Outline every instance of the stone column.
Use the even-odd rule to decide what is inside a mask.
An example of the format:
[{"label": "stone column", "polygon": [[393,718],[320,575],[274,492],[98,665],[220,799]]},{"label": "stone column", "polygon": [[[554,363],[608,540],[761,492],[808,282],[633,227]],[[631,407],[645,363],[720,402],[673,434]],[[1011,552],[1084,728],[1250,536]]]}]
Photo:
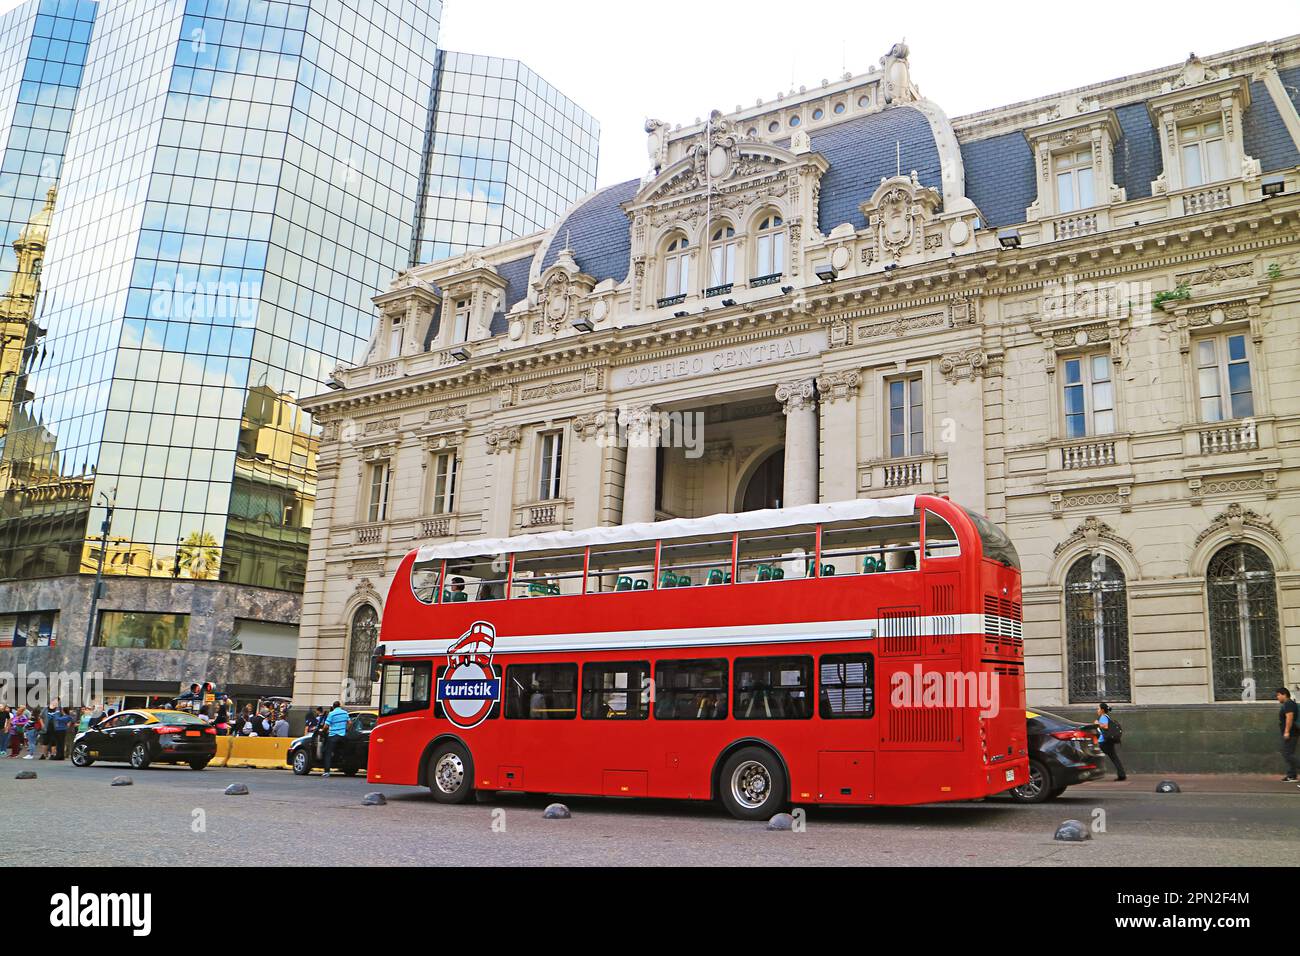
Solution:
[{"label": "stone column", "polygon": [[947,456],[948,494],[955,503],[982,513],[986,511],[985,466],[984,389],[983,377],[988,374],[1001,374],[999,363],[991,362],[989,356],[981,349],[974,348],[942,356],[939,368],[947,384],[947,405],[950,422],[935,422],[937,438],[933,450]]},{"label": "stone column", "polygon": [[816,378],[820,403],[821,446],[829,451],[821,473],[821,501],[851,500],[857,497],[858,474],[858,398],[862,376],[859,370],[846,370],[824,374]]},{"label": "stone column", "polygon": [[608,416],[604,410],[575,416],[570,424],[574,440],[570,457],[569,481],[573,503],[572,528],[576,530],[600,525],[601,489],[604,476],[602,472],[606,444],[605,427]]},{"label": "stone column", "polygon": [[792,507],[815,503],[818,497],[818,442],[814,379],[808,378],[781,383],[776,390],[775,397],[782,404],[786,417],[785,470],[783,507]]},{"label": "stone column", "polygon": [[496,457],[493,466],[493,487],[488,520],[488,535],[492,537],[507,537],[513,532],[512,523],[514,492],[514,483],[517,455],[522,437],[520,426],[500,426],[490,429],[486,436],[487,452]]},{"label": "stone column", "polygon": [[655,499],[658,432],[658,415],[650,403],[623,407],[620,413],[627,437],[627,450],[624,486],[622,523],[650,522],[655,519]]}]

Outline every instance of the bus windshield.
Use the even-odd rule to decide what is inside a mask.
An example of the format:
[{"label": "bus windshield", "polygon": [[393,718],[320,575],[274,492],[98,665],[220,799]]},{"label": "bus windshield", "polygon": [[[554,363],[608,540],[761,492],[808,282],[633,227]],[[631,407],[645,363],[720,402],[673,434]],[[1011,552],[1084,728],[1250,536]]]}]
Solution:
[{"label": "bus windshield", "polygon": [[1008,536],[985,516],[972,510],[966,509],[979,534],[984,557],[1000,562],[1019,571],[1021,567],[1017,551]]}]

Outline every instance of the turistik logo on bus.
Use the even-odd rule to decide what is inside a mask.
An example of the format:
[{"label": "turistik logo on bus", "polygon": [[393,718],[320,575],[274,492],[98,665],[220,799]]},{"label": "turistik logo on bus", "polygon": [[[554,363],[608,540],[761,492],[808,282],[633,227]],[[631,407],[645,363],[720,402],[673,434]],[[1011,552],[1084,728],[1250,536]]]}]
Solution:
[{"label": "turistik logo on bus", "polygon": [[448,665],[443,677],[436,682],[436,699],[441,704],[448,719],[455,725],[463,729],[472,729],[485,719],[494,703],[500,699],[501,682],[492,665],[493,649],[496,635],[494,625],[484,621],[477,621],[448,649]]}]

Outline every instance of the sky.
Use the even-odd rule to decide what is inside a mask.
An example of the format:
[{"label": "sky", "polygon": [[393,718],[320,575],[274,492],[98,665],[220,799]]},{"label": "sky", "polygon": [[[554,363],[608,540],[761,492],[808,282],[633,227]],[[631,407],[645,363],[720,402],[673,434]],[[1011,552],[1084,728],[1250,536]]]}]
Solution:
[{"label": "sky", "polygon": [[[952,117],[1182,62],[1191,51],[1204,56],[1243,45],[1300,34],[1300,2],[1272,0],[1233,4],[1218,0],[1183,0],[1176,5],[1138,0],[1097,0],[1066,5],[1037,0],[930,0],[922,5],[800,0],[747,0],[746,4],[689,0],[445,0],[440,41],[445,49],[518,58],[595,116],[601,124],[599,187],[642,176],[647,169],[644,123],[647,116],[686,126],[716,107],[724,112],[775,100],[777,93],[872,70],[894,42],[907,39],[913,82]],[[17,5],[13,0],[0,0],[0,12]]]}]

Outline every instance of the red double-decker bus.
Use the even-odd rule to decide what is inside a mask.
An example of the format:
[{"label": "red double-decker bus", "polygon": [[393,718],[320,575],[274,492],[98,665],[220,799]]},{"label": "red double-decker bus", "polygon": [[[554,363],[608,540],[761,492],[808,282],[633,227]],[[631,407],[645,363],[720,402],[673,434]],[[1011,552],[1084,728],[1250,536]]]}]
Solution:
[{"label": "red double-decker bus", "polygon": [[982,797],[1023,784],[1027,777],[1020,572],[1015,548],[992,522],[939,496],[904,496],[428,546],[404,557],[389,593],[375,660],[381,674],[379,722],[372,736],[368,774],[373,782],[428,786],[439,802],[461,802],[476,790],[719,800],[736,817],[759,820],[791,804],[911,804]]}]

